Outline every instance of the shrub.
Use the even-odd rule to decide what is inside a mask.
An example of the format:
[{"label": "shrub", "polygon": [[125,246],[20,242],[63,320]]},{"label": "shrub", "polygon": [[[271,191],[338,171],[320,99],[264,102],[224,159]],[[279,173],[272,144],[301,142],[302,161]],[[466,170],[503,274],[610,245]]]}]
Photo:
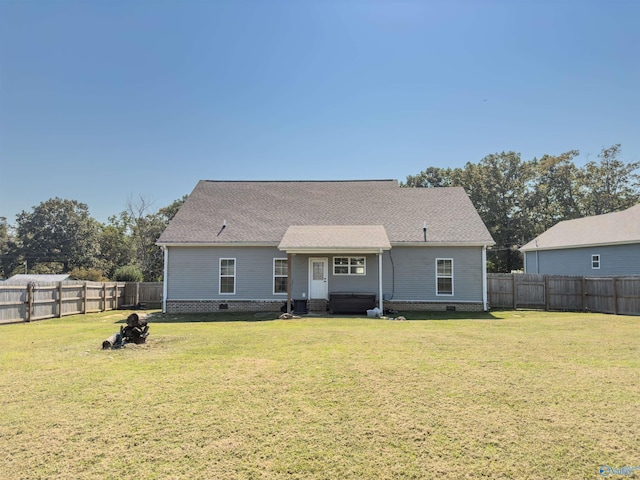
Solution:
[{"label": "shrub", "polygon": [[123,282],[143,282],[143,275],[141,270],[137,267],[133,265],[130,265],[117,268],[114,273],[114,281]]},{"label": "shrub", "polygon": [[102,270],[92,268],[76,267],[69,274],[71,278],[78,280],[84,280],[98,282],[103,282],[109,280],[103,274]]}]

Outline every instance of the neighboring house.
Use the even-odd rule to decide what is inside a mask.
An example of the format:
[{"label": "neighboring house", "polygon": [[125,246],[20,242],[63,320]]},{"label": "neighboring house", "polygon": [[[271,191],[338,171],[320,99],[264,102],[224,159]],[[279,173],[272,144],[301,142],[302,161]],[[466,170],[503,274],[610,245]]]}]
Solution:
[{"label": "neighboring house", "polygon": [[[351,296],[370,301],[370,308],[407,310],[444,309],[486,310],[486,248],[495,243],[464,190],[460,188],[401,188],[396,180],[364,180],[360,181],[200,181],[156,243],[163,247],[165,261],[163,307],[164,312],[209,312],[221,310],[277,311],[292,301],[304,301],[312,311],[338,310],[331,301]],[[365,313],[361,301],[357,312]]]},{"label": "neighboring house", "polygon": [[640,275],[640,204],[622,211],[560,222],[519,249],[524,253],[525,273],[582,276],[611,276]]}]

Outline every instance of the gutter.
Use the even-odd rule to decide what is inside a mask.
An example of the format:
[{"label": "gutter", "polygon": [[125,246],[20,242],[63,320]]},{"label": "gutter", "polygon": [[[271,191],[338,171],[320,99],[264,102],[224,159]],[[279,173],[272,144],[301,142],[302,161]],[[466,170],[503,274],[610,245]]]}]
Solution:
[{"label": "gutter", "polygon": [[[281,243],[279,241],[275,242],[185,242],[156,242],[156,245],[163,247],[246,247],[278,247]],[[423,247],[427,246],[432,247],[482,247],[495,245],[495,242],[491,243],[481,242],[450,242],[444,241],[440,242],[436,241],[422,242],[392,242],[390,244],[390,248],[397,247]],[[380,247],[366,247],[371,251],[368,253],[377,253]],[[333,247],[325,247],[328,249],[336,249]],[[639,243],[637,242],[628,242],[631,243]],[[386,246],[384,249],[387,250]]]}]

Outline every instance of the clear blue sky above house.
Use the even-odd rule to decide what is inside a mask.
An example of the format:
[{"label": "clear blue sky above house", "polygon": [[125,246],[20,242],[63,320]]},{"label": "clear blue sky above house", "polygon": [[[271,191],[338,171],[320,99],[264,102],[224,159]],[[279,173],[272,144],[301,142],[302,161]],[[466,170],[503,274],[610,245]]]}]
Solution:
[{"label": "clear blue sky above house", "polygon": [[0,0],[0,213],[13,225],[16,214],[55,196],[87,203],[91,215],[101,222],[125,209],[129,198],[144,197],[159,209],[190,192],[200,179],[406,179],[429,166],[458,167],[494,152],[519,151],[525,160],[578,148],[581,162],[596,158],[601,149],[621,142],[625,162],[640,160],[640,1],[624,1],[326,1]]}]

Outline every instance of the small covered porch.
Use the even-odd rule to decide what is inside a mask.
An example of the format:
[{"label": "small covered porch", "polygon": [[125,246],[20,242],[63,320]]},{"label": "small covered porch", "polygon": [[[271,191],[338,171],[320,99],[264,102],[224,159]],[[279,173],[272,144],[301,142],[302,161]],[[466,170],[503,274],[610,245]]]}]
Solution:
[{"label": "small covered porch", "polygon": [[384,312],[383,297],[383,252],[392,249],[385,227],[381,225],[292,225],[287,229],[277,248],[287,254],[287,311],[291,314],[293,301],[296,296],[307,299],[311,305],[320,305],[323,301],[329,302],[331,295],[361,295],[373,292],[377,298],[377,307]]}]

